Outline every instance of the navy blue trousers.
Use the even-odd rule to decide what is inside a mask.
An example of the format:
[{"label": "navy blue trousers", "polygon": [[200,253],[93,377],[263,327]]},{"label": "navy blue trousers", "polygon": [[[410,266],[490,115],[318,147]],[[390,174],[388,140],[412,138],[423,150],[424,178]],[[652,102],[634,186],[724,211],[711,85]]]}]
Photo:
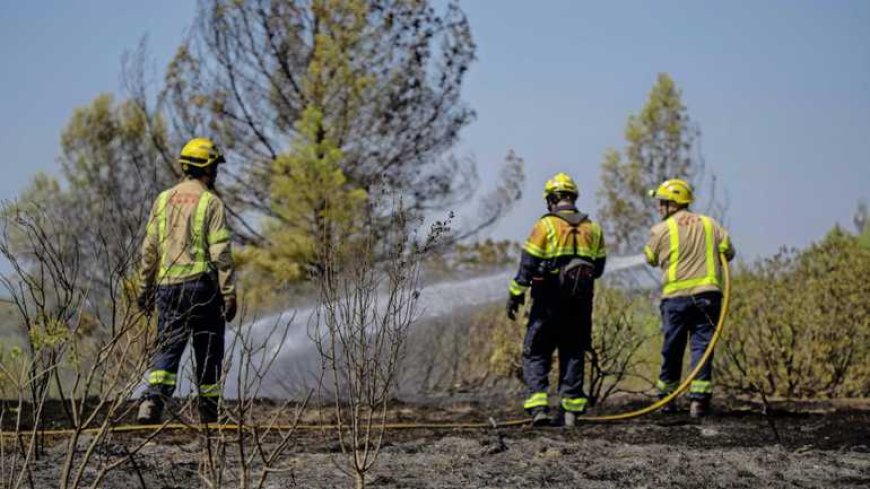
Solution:
[{"label": "navy blue trousers", "polygon": [[530,400],[535,394],[546,393],[549,387],[549,375],[554,351],[558,349],[559,361],[559,380],[558,391],[565,407],[565,400],[585,400],[586,396],[583,390],[584,378],[584,352],[589,347],[592,323],[592,301],[593,295],[591,291],[581,297],[567,298],[561,296],[555,287],[542,286],[532,291],[533,302],[530,313],[523,351],[523,374]]},{"label": "navy blue trousers", "polygon": [[223,300],[212,278],[206,276],[180,284],[161,286],[157,288],[158,327],[157,344],[151,365],[145,397],[163,396],[170,397],[175,390],[181,359],[189,339],[192,343],[195,363],[195,382],[203,397],[217,397],[220,393],[219,381],[221,373],[224,349],[225,321],[223,315]]},{"label": "navy blue trousers", "polygon": [[[663,299],[660,306],[662,317],[664,339],[662,349],[662,367],[657,385],[660,395],[664,396],[675,389],[679,385],[682,373],[682,363],[687,341],[690,341],[691,355],[691,369],[696,366],[710,342],[718,320],[721,307],[722,295],[718,292],[707,292],[690,296]],[[689,398],[703,400],[709,399],[712,393],[712,355],[701,369],[699,374],[690,386]]]}]

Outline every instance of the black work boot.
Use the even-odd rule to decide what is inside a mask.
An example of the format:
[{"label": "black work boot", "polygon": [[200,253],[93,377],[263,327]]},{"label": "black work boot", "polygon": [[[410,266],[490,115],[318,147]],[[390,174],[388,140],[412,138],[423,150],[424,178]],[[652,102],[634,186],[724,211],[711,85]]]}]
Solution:
[{"label": "black work boot", "polygon": [[677,399],[673,399],[662,407],[659,411],[664,414],[677,414],[679,411],[679,407]]},{"label": "black work boot", "polygon": [[157,424],[161,422],[164,405],[163,401],[158,397],[147,397],[141,401],[136,419],[139,424]]},{"label": "black work boot", "polygon": [[699,418],[704,417],[710,414],[710,403],[709,399],[693,399],[690,404],[690,417],[695,418]]},{"label": "black work boot", "polygon": [[199,415],[201,423],[214,423],[218,421],[218,397],[198,397],[197,402]]},{"label": "black work boot", "polygon": [[532,418],[532,423],[534,427],[548,426],[551,424],[551,420],[549,416],[547,408],[542,408],[538,407],[540,408],[535,408],[530,411]]},{"label": "black work boot", "polygon": [[568,411],[564,411],[562,414],[562,426],[568,428],[572,428],[576,426],[577,417],[582,413],[578,412]]},{"label": "black work boot", "polygon": [[584,412],[582,411],[568,411],[562,408],[558,412],[552,419],[552,425],[560,427],[571,428],[575,427],[579,418]]}]

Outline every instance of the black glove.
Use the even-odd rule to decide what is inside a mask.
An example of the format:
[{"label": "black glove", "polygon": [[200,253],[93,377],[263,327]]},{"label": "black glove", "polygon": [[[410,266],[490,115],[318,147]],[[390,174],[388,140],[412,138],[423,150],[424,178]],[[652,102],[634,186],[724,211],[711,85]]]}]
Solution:
[{"label": "black glove", "polygon": [[511,294],[508,299],[506,309],[507,317],[511,320],[515,320],[517,311],[519,310],[520,306],[524,304],[525,300],[525,294],[519,294],[515,295]]},{"label": "black glove", "polygon": [[154,307],[155,299],[154,289],[147,287],[141,288],[141,290],[137,298],[137,304],[140,310],[146,314],[151,313]]},{"label": "black glove", "polygon": [[226,322],[231,322],[235,317],[237,313],[237,302],[235,296],[225,296],[224,299],[224,311],[223,311]]}]

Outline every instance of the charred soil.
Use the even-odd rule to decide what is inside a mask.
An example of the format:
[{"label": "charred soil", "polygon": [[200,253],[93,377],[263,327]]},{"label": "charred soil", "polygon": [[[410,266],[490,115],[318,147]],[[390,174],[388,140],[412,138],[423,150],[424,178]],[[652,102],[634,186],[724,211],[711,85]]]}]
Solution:
[{"label": "charred soil", "polygon": [[[379,463],[368,475],[369,487],[398,488],[524,488],[532,487],[637,488],[798,488],[870,488],[870,410],[867,403],[784,403],[769,407],[765,416],[757,405],[732,403],[697,421],[684,412],[670,415],[656,413],[629,421],[612,423],[584,423],[572,429],[557,427],[533,428],[525,426],[472,429],[438,428],[391,430],[386,434]],[[198,476],[208,438],[194,431],[165,431],[146,443],[131,461],[109,475],[103,488],[200,488]],[[332,431],[307,429],[295,432],[292,445],[265,487],[292,487],[315,488],[353,487],[352,480],[339,469],[347,462]],[[394,403],[388,414],[391,422],[435,423],[480,422],[515,418],[518,413],[490,400],[483,402],[432,402]],[[62,437],[46,437],[45,452],[34,464],[34,487],[57,487],[58,467],[68,447]],[[95,463],[103,463],[126,456],[127,450],[144,440],[148,432],[113,433],[99,447]],[[226,469],[225,487],[238,487],[234,467],[239,457],[231,445],[221,456]],[[329,418],[329,414],[310,407],[303,420],[307,426]],[[62,420],[53,420],[51,426],[63,425]],[[52,408],[51,413],[60,414],[64,411]]]}]

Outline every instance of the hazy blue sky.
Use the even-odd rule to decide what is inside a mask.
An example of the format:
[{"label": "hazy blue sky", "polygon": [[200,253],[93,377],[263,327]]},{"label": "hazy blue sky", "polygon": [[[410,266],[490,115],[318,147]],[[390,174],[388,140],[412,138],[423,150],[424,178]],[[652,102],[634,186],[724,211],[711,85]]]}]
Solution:
[{"label": "hazy blue sky", "polygon": [[[782,244],[800,246],[821,237],[836,221],[849,225],[857,201],[870,196],[870,1],[656,1],[614,2],[476,0],[463,3],[472,25],[479,56],[467,81],[466,100],[477,110],[478,118],[464,133],[460,152],[475,155],[486,183],[510,147],[526,159],[527,183],[524,201],[490,234],[520,240],[543,209],[540,194],[544,181],[557,171],[568,171],[581,183],[581,206],[594,213],[599,167],[605,148],[623,146],[622,133],[628,114],[639,110],[658,72],[669,72],[682,89],[690,114],[703,130],[703,155],[730,195],[729,225],[736,243],[748,258],[770,253]],[[85,104],[102,91],[119,92],[120,56],[147,33],[152,54],[162,68],[185,33],[194,12],[194,1],[85,1],[3,2],[0,6],[0,152],[3,161],[0,198],[12,198],[37,170],[55,171],[60,129],[75,107]]]}]

